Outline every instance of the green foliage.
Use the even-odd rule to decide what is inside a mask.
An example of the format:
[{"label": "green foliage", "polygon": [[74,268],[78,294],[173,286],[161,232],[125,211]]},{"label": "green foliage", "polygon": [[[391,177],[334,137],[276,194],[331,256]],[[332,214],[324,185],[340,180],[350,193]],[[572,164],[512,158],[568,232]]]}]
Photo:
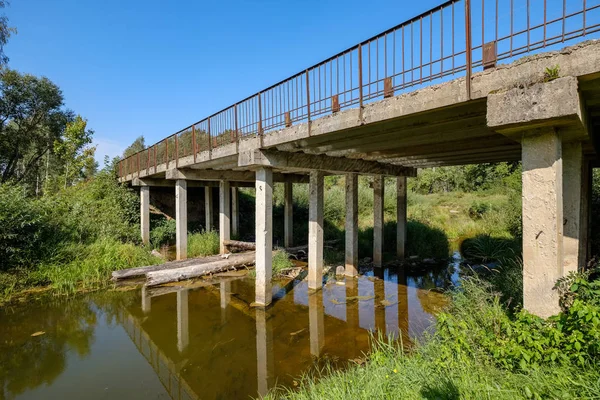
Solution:
[{"label": "green foliage", "polygon": [[591,215],[592,221],[592,234],[591,238],[592,254],[597,256],[600,255],[600,210],[600,188],[600,169],[597,168],[593,170],[592,187],[592,211]]},{"label": "green foliage", "polygon": [[543,81],[545,82],[549,82],[555,80],[559,78],[560,70],[560,65],[556,65],[552,67],[547,67],[544,72],[544,77]]},{"label": "green foliage", "polygon": [[272,264],[273,276],[276,276],[289,269],[294,266],[293,262],[290,260],[290,256],[287,252],[283,251],[277,251],[273,256]]},{"label": "green foliage", "polygon": [[461,252],[464,258],[471,261],[486,263],[494,261],[498,261],[506,258],[510,258],[520,253],[520,241],[514,239],[494,237],[487,234],[482,234],[464,240],[461,245]]},{"label": "green foliage", "polygon": [[37,253],[41,244],[41,239],[44,235],[45,218],[37,202],[26,196],[22,188],[14,185],[0,185],[0,271],[37,261]]},{"label": "green foliage", "polygon": [[144,136],[140,136],[135,139],[133,143],[124,150],[123,154],[123,158],[126,158],[136,153],[145,149],[146,148],[145,144],[145,140]]},{"label": "green foliage", "polygon": [[168,245],[174,243],[176,238],[176,221],[173,219],[168,219],[164,218],[157,221],[157,223],[150,232],[150,242],[154,248],[158,248],[164,245]]},{"label": "green foliage", "polygon": [[195,233],[188,236],[188,257],[202,257],[211,255],[218,254],[220,249],[219,240],[219,234],[215,231],[211,231],[207,232]]}]

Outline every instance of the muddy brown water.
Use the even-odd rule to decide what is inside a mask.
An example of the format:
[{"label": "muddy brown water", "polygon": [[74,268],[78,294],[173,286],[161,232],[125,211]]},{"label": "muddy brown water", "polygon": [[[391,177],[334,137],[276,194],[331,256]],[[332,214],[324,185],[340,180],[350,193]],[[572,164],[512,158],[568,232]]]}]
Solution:
[{"label": "muddy brown water", "polygon": [[274,305],[265,311],[249,307],[254,295],[253,280],[247,276],[227,276],[202,287],[196,284],[170,287],[153,290],[106,291],[68,299],[51,299],[0,309],[0,398],[17,399],[245,399],[259,396],[275,385],[294,387],[300,376],[328,363],[342,369],[351,360],[361,359],[369,351],[371,335],[376,332],[401,338],[405,345],[430,327],[438,309],[447,303],[447,297],[434,289],[447,287],[456,276],[455,266],[408,276],[391,269],[380,271],[378,278],[372,275],[327,282],[322,291],[314,293],[308,291],[306,280],[281,281],[274,284]]}]

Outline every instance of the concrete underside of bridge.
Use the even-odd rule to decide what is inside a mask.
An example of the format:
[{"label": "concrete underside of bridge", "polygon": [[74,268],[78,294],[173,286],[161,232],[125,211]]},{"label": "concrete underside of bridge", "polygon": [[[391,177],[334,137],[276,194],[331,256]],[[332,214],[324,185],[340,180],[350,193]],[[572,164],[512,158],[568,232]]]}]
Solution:
[{"label": "concrete underside of bridge", "polygon": [[[220,187],[220,240],[229,240],[231,220],[237,220],[236,208],[231,208],[232,199],[237,199],[237,186],[256,186],[257,304],[270,305],[273,182],[286,182],[286,244],[291,244],[291,195],[293,184],[309,182],[310,187],[309,238],[309,288],[318,289],[322,286],[323,246],[323,175],[342,174],[346,176],[346,272],[351,275],[357,272],[357,174],[374,175],[374,263],[381,264],[383,192],[381,176],[397,177],[398,225],[397,255],[403,257],[406,232],[406,177],[415,177],[417,168],[521,160],[523,164],[523,218],[524,304],[526,309],[543,317],[558,312],[558,297],[552,288],[556,280],[570,271],[583,267],[589,254],[588,246],[592,163],[596,162],[600,141],[600,41],[589,41],[560,51],[529,56],[512,63],[474,74],[471,83],[471,98],[467,97],[465,77],[339,112],[257,137],[245,137],[239,141],[127,175],[120,180],[142,188],[142,238],[148,239],[148,203],[143,194],[153,186],[171,186],[175,187],[179,256],[184,259],[187,230],[187,189],[189,184]],[[560,66],[560,78],[549,80],[544,74],[547,67]],[[212,210],[212,198],[206,195],[207,210]]]}]

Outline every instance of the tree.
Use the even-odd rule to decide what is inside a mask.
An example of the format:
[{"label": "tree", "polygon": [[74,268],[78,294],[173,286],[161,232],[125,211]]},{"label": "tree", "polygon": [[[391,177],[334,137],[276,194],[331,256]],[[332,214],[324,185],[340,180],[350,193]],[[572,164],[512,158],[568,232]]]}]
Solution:
[{"label": "tree", "polygon": [[[12,34],[17,32],[15,27],[8,27],[8,18],[3,14],[0,18],[0,65],[6,65],[9,59],[4,52],[4,46],[7,44],[8,40]],[[0,8],[4,8],[9,5],[8,1],[0,0]]]},{"label": "tree", "polygon": [[126,158],[136,153],[145,149],[146,148],[145,143],[145,139],[143,135],[135,139],[133,143],[128,147],[125,150],[123,154],[123,158]]},{"label": "tree", "polygon": [[72,183],[84,173],[84,169],[90,170],[95,163],[94,159],[95,147],[85,147],[92,142],[93,130],[86,130],[87,125],[87,121],[79,115],[72,121],[67,123],[63,135],[55,141],[54,150],[57,156],[63,161],[64,169],[64,186],[65,188]]},{"label": "tree", "polygon": [[57,86],[45,77],[41,78],[26,74],[21,74],[14,70],[7,69],[0,71],[0,182],[12,181],[21,182],[39,168],[42,157],[52,150],[55,141],[59,140],[68,122],[74,121],[74,117],[71,111],[63,110],[63,94]]}]

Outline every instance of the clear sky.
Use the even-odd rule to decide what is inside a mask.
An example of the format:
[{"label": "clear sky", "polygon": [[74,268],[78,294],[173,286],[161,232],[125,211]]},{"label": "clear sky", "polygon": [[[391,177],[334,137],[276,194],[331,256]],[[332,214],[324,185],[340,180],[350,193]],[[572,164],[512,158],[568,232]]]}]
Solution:
[{"label": "clear sky", "polygon": [[90,128],[94,130],[99,162],[106,155],[119,155],[137,136],[144,135],[149,145],[204,117],[365,39],[439,4],[440,0],[401,1],[381,0],[226,1],[84,0],[12,0],[5,13],[19,33],[12,37],[5,50],[10,59],[9,66],[19,71],[48,77],[63,90],[66,106],[88,119]]}]

